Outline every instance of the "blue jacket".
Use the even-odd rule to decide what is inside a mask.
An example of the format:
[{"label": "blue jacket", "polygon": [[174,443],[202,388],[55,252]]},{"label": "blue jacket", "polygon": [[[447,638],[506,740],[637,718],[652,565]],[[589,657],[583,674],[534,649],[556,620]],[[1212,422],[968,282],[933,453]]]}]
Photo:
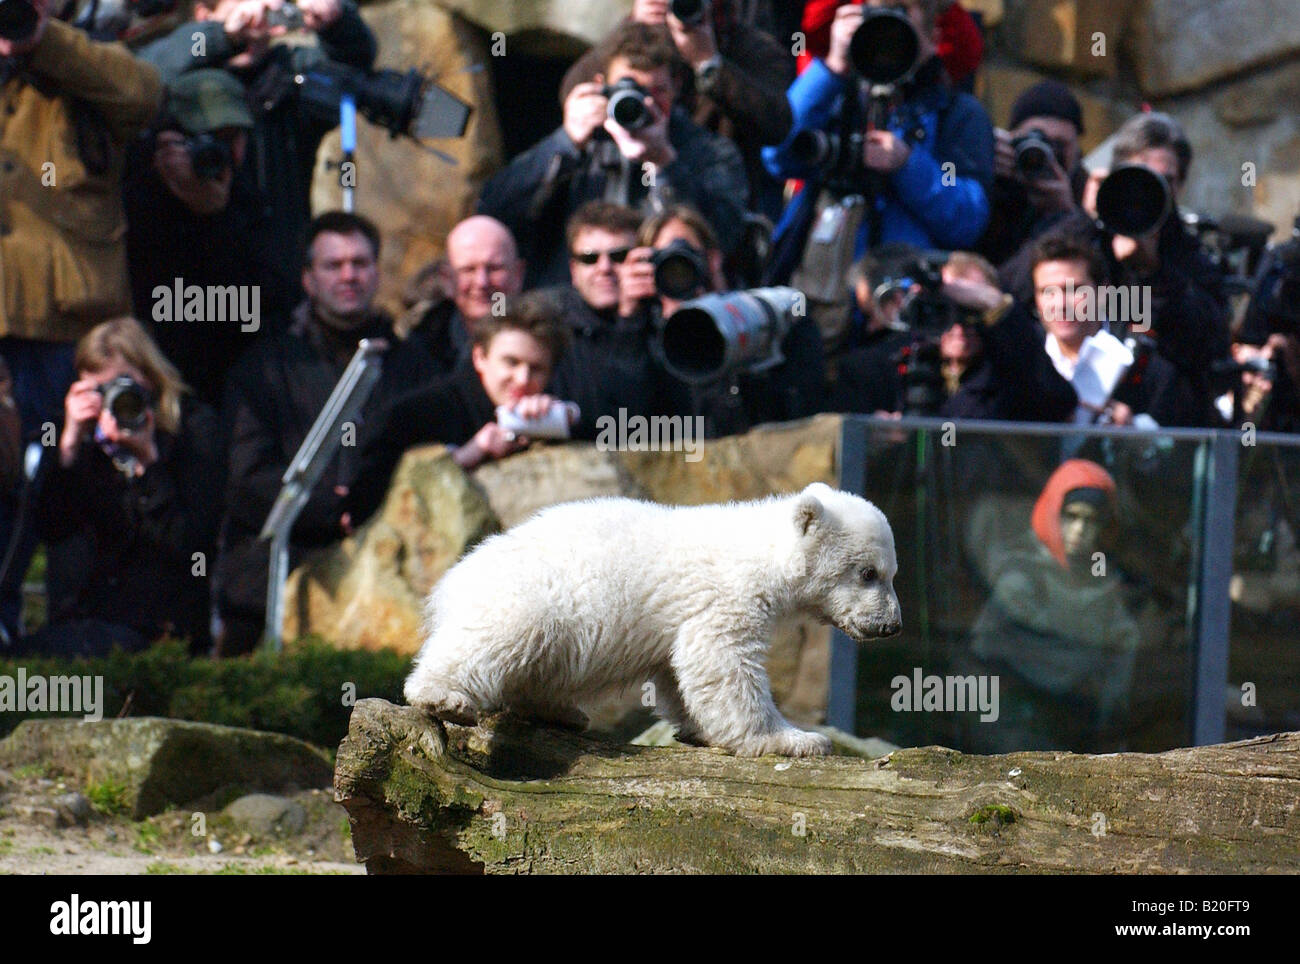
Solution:
[{"label": "blue jacket", "polygon": [[[888,129],[906,139],[912,150],[907,163],[887,178],[889,189],[875,199],[880,215],[881,237],[868,238],[870,219],[865,219],[857,239],[856,254],[883,242],[908,242],[923,248],[959,249],[972,247],[984,232],[990,213],[988,193],[993,177],[994,142],[992,124],[979,102],[969,94],[954,91],[941,80],[937,60],[921,67],[919,80],[888,119]],[[835,74],[818,58],[804,72],[786,92],[795,118],[791,134],[779,146],[763,148],[763,163],[775,177],[807,179],[806,187],[787,205],[773,238],[778,249],[788,231],[806,231],[820,187],[820,174],[815,169],[801,168],[790,155],[790,144],[804,130],[836,131],[846,96],[856,91],[856,81]],[[954,168],[948,173],[942,166],[950,161]]]}]

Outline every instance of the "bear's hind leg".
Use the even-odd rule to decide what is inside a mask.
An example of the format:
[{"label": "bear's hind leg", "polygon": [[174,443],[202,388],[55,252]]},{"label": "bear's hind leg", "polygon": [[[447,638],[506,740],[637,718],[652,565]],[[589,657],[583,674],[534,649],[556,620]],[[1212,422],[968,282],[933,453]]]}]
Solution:
[{"label": "bear's hind leg", "polygon": [[708,743],[700,733],[698,725],[691,719],[687,711],[675,676],[669,668],[654,675],[655,698],[654,711],[662,719],[674,725],[676,729],[675,738],[681,743],[700,744]]}]

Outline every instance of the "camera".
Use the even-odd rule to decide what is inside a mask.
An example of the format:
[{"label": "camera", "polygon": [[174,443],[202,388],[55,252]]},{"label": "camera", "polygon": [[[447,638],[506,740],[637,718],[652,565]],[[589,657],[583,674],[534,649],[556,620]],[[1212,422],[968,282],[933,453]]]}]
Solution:
[{"label": "camera", "polygon": [[838,172],[850,173],[861,158],[864,139],[860,132],[855,132],[845,136],[832,132],[810,129],[804,129],[797,133],[790,143],[790,154],[793,161],[800,166],[816,169],[829,175]]},{"label": "camera", "polygon": [[654,278],[657,292],[661,295],[679,301],[691,298],[702,288],[707,287],[708,269],[704,254],[686,240],[679,238],[655,252],[650,259],[654,267]]},{"label": "camera", "polygon": [[955,324],[968,328],[975,328],[981,321],[979,312],[956,303],[942,293],[944,282],[942,269],[947,260],[945,252],[924,252],[908,266],[909,276],[894,283],[896,287],[905,287],[910,292],[900,311],[900,321],[904,329],[912,332],[912,340],[892,358],[898,369],[901,388],[900,410],[906,415],[937,415],[947,397],[940,338]]},{"label": "camera", "polygon": [[1037,128],[1032,128],[1028,132],[1012,140],[1012,147],[1015,157],[1015,166],[1018,173],[1027,180],[1038,180],[1048,175],[1051,169],[1054,151],[1044,132]]},{"label": "camera", "polygon": [[228,145],[210,132],[205,132],[186,137],[185,148],[189,155],[195,176],[203,180],[218,180],[226,170],[233,167],[233,156]]},{"label": "camera", "polygon": [[1252,294],[1251,313],[1261,312],[1271,332],[1291,336],[1300,336],[1300,217],[1296,217],[1292,238],[1271,248],[1266,256]]},{"label": "camera", "polygon": [[652,116],[645,102],[648,92],[630,77],[626,77],[611,85],[606,85],[601,92],[608,99],[607,112],[608,118],[627,130],[631,131],[643,128],[651,124]]},{"label": "camera", "polygon": [[1173,209],[1173,193],[1166,179],[1153,169],[1141,164],[1120,164],[1111,171],[1098,188],[1096,200],[1097,220],[1102,229],[1110,233],[1130,237],[1140,237],[1159,231]]},{"label": "camera", "polygon": [[34,33],[39,22],[39,15],[30,0],[0,0],[0,38],[18,42],[28,39]]},{"label": "camera", "polygon": [[671,0],[669,9],[672,15],[686,26],[694,26],[703,22],[709,11],[709,0]]},{"label": "camera", "polygon": [[414,139],[460,137],[465,133],[471,107],[412,68],[405,73],[387,69],[370,72],[324,59],[292,77],[292,82],[298,86],[303,105],[325,119],[337,121],[343,96],[351,95],[358,110],[371,122],[388,130],[393,137],[404,135]]},{"label": "camera", "polygon": [[896,4],[889,7],[871,8],[864,10],[864,18],[850,41],[849,58],[857,73],[873,85],[894,85],[910,76],[920,64],[920,38],[908,14],[906,4]]},{"label": "camera", "polygon": [[804,294],[791,287],[770,287],[719,294],[710,294],[687,302],[662,323],[657,340],[657,352],[670,373],[687,383],[701,385],[712,383],[736,371],[762,372],[783,362],[780,343],[792,326],[796,308],[804,303]]},{"label": "camera", "polygon": [[122,430],[129,432],[138,430],[146,424],[151,403],[151,394],[142,386],[128,375],[119,375],[111,381],[101,385],[97,389],[104,399],[104,405]]}]

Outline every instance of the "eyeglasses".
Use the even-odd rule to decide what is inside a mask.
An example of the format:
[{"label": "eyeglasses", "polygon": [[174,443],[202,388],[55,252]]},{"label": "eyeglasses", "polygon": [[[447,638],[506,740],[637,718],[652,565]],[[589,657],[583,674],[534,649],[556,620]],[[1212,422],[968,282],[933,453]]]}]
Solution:
[{"label": "eyeglasses", "polygon": [[592,266],[598,263],[602,255],[607,255],[613,263],[620,264],[624,262],[632,250],[631,246],[626,246],[602,251],[591,251],[575,252],[571,254],[572,259],[584,265]]}]

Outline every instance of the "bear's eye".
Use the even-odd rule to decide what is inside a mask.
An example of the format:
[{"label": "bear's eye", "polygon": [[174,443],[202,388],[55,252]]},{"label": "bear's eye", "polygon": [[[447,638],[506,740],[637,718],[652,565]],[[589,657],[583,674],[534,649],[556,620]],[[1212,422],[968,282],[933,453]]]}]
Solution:
[{"label": "bear's eye", "polygon": [[861,576],[864,583],[872,583],[876,581],[878,577],[878,573],[875,567],[870,567],[870,566],[861,570]]}]

